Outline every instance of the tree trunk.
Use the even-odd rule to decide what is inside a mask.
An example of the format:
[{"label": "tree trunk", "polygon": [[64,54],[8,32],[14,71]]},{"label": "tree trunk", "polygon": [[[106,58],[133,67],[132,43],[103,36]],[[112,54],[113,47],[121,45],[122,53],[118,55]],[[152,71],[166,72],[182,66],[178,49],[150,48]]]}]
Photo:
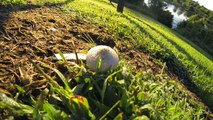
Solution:
[{"label": "tree trunk", "polygon": [[123,13],[124,5],[124,1],[126,0],[118,0],[117,11],[118,12]]}]

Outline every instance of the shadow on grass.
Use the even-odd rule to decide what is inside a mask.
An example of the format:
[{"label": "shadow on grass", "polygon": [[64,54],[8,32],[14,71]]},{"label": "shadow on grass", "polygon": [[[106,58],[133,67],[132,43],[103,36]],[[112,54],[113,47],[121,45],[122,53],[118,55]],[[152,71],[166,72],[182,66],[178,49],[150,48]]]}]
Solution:
[{"label": "shadow on grass", "polygon": [[[208,95],[212,94],[207,91],[203,91],[205,90],[199,88],[192,80],[192,76],[187,69],[183,63],[179,60],[178,59],[172,51],[164,46],[161,42],[158,41],[151,35],[146,30],[137,23],[129,18],[128,16],[123,15],[124,17],[132,23],[143,32],[147,34],[151,39],[152,40],[162,48],[164,48],[166,52],[167,53],[163,53],[156,51],[157,52],[150,54],[155,58],[160,59],[164,62],[166,62],[166,64],[169,70],[170,71],[176,75],[179,79],[190,91],[194,93],[208,106],[211,111],[213,110],[213,106],[211,102],[210,103],[208,99],[205,98],[209,96]],[[187,55],[186,56],[196,64],[199,65],[200,68],[203,69],[199,63],[195,60],[181,47],[171,40],[170,40],[160,33],[166,40],[176,47],[179,51],[180,51]],[[147,49],[142,46],[138,46],[140,47],[144,50]],[[148,25],[149,27],[157,32],[155,29]],[[207,73],[208,75],[212,75],[212,73]],[[141,21],[142,23],[147,25],[147,24],[142,21]],[[168,54],[168,56],[165,55]]]}]

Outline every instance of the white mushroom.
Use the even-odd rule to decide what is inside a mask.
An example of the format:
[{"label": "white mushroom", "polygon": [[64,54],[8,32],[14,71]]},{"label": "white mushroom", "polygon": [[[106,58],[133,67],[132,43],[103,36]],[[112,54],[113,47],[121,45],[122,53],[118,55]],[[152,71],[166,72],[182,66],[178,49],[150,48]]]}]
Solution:
[{"label": "white mushroom", "polygon": [[117,53],[110,47],[108,46],[102,45],[98,45],[98,46],[91,48],[88,52],[86,58],[86,63],[87,63],[89,68],[94,71],[97,72],[103,73],[104,72],[108,71],[108,70],[116,68],[118,64],[119,60]]}]

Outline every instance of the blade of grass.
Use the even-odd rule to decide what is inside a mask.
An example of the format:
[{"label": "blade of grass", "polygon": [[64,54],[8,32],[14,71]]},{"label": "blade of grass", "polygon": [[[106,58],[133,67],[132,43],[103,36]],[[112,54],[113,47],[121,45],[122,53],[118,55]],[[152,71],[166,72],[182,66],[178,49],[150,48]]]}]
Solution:
[{"label": "blade of grass", "polygon": [[91,77],[89,78],[91,79],[93,84],[94,84],[100,95],[101,95],[102,91],[101,93],[101,88],[100,88],[95,80]]},{"label": "blade of grass", "polygon": [[105,113],[100,119],[101,120],[102,120],[115,108],[120,102],[120,100],[118,101]]},{"label": "blade of grass", "polygon": [[20,114],[32,114],[33,112],[33,107],[23,104],[17,102],[13,99],[9,97],[5,94],[0,92],[0,108],[8,108],[13,110],[13,112]]},{"label": "blade of grass", "polygon": [[[96,43],[94,41],[88,33],[83,33],[84,36],[81,37],[86,41],[89,43],[96,45]],[[85,36],[85,37],[84,37]]]},{"label": "blade of grass", "polygon": [[41,63],[42,66],[49,69],[53,70],[60,78],[64,84],[65,85],[65,89],[69,92],[72,93],[72,89],[69,87],[68,80],[66,80],[66,78],[64,76],[59,70],[55,69],[48,65],[42,62],[38,62]]},{"label": "blade of grass", "polygon": [[162,69],[161,70],[160,75],[161,77],[163,73],[166,65],[166,61],[163,65]]},{"label": "blade of grass", "polygon": [[36,63],[32,61],[33,60],[29,58],[29,60],[38,71],[38,72],[44,76],[48,81],[50,83],[55,87],[60,87],[56,81],[55,82],[53,78],[52,78],[43,71]]},{"label": "blade of grass", "polygon": [[67,63],[67,61],[64,56],[62,52],[60,51],[59,50],[59,55],[60,55],[63,62]]},{"label": "blade of grass", "polygon": [[98,71],[101,67],[102,65],[102,58],[99,56],[98,58],[97,67]]},{"label": "blade of grass", "polygon": [[35,108],[33,112],[33,119],[36,120],[41,120],[42,118],[42,113],[41,115],[40,110],[43,108],[43,104],[45,99],[48,94],[49,90],[45,89],[44,92],[43,90],[39,97],[38,101],[36,103]]},{"label": "blade of grass", "polygon": [[54,88],[54,89],[58,94],[62,94],[68,96],[70,96],[70,93],[68,91],[63,89],[63,87],[62,87],[52,78],[48,75],[36,64],[29,58],[30,61],[33,65],[38,71],[38,72],[44,76],[48,81],[48,84],[52,87],[50,88]]},{"label": "blade of grass", "polygon": [[69,118],[68,117],[68,115],[64,112],[62,112],[62,111],[55,108],[54,105],[53,105],[49,103],[45,102],[43,105],[44,110],[47,112],[47,115],[49,119],[53,119],[54,118],[56,120],[61,120]]},{"label": "blade of grass", "polygon": [[104,80],[103,87],[101,91],[101,100],[103,104],[106,88],[107,88],[107,83],[110,78],[120,72],[122,72],[122,70],[122,69],[115,72],[110,75]]}]

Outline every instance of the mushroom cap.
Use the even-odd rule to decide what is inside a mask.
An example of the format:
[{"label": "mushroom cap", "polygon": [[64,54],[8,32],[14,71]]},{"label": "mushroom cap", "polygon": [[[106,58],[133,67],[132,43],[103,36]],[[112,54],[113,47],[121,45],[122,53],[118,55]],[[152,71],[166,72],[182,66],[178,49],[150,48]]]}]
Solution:
[{"label": "mushroom cap", "polygon": [[104,72],[108,71],[108,70],[116,68],[118,64],[119,60],[117,53],[110,47],[105,45],[99,45],[97,46],[96,46],[90,49],[87,54],[86,58],[86,62],[89,68],[94,71],[97,72],[103,73]]}]

